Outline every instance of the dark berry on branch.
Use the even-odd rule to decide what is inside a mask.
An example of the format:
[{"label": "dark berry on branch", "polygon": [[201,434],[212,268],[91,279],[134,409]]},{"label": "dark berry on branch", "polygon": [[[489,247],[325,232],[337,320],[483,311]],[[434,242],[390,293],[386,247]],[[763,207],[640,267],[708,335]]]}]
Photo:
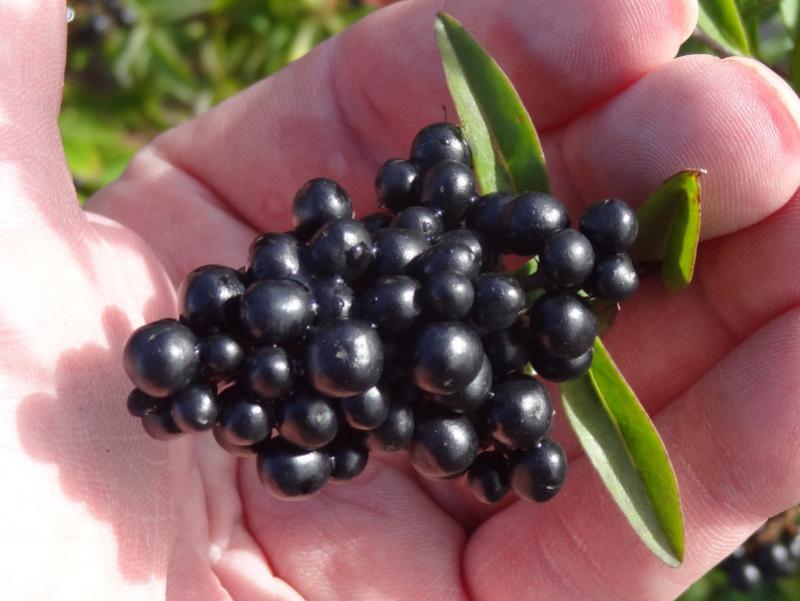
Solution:
[{"label": "dark berry on branch", "polygon": [[403,274],[408,265],[417,257],[429,248],[429,243],[426,237],[420,231],[398,227],[393,227],[377,231],[374,235],[374,262],[372,268],[373,273],[378,276],[397,275]]},{"label": "dark berry on branch", "polygon": [[346,192],[338,183],[326,178],[314,178],[305,183],[296,194],[293,203],[293,216],[296,232],[302,239],[306,239],[328,222],[337,219],[352,217],[353,212],[351,200]]},{"label": "dark berry on branch", "polygon": [[446,241],[438,243],[416,258],[408,267],[409,274],[416,277],[421,281],[425,283],[430,276],[443,271],[452,271],[463,275],[472,280],[479,274],[480,265],[471,249],[463,243],[455,241]]},{"label": "dark berry on branch", "polygon": [[617,254],[598,257],[595,267],[585,286],[586,290],[593,296],[600,299],[613,302],[620,302],[628,298],[639,288],[639,278],[634,266],[627,254]]},{"label": "dark berry on branch", "polygon": [[184,432],[199,432],[211,429],[215,424],[218,413],[218,406],[215,391],[207,385],[196,383],[183,389],[171,397],[171,412],[174,423]]},{"label": "dark berry on branch", "polygon": [[509,468],[507,459],[498,451],[484,451],[477,455],[467,474],[468,484],[473,493],[481,502],[490,504],[498,502],[506,495],[510,488],[509,479]]},{"label": "dark berry on branch", "polygon": [[175,438],[183,434],[182,430],[176,425],[171,415],[169,405],[160,407],[157,411],[141,417],[141,422],[145,431],[151,438],[161,441],[167,441]]},{"label": "dark berry on branch", "polygon": [[220,426],[216,425],[213,429],[213,436],[218,445],[226,452],[236,457],[245,458],[249,458],[256,454],[256,445],[236,445],[229,442],[225,437]]},{"label": "dark berry on branch", "polygon": [[321,323],[349,317],[355,300],[355,294],[351,287],[339,276],[323,276],[312,280],[311,284],[314,301],[316,320]]},{"label": "dark berry on branch", "polygon": [[137,417],[142,417],[154,413],[164,406],[167,401],[165,399],[150,396],[138,389],[134,388],[130,393],[127,399],[127,409],[130,415]]},{"label": "dark berry on branch", "polygon": [[538,442],[548,434],[552,425],[553,411],[548,391],[536,380],[528,377],[520,377],[499,382],[495,385],[492,397],[482,406],[482,413],[494,439],[507,446],[514,448],[528,447]]},{"label": "dark berry on branch", "polygon": [[762,572],[767,578],[776,579],[793,575],[797,571],[798,565],[797,560],[792,556],[787,547],[783,543],[777,542],[772,542],[760,545],[755,554],[755,562]]},{"label": "dark berry on branch", "polygon": [[410,447],[410,458],[412,466],[421,474],[428,478],[447,478],[466,472],[478,452],[478,438],[473,425],[466,416],[449,413],[436,413],[424,415],[417,421]]},{"label": "dark berry on branch", "polygon": [[560,358],[569,359],[578,357],[592,348],[597,331],[597,318],[580,298],[571,292],[552,292],[544,295],[535,302],[530,311],[530,328],[532,338],[540,350]]},{"label": "dark berry on branch", "polygon": [[462,413],[472,413],[479,409],[490,396],[493,382],[493,375],[490,361],[486,355],[484,355],[479,372],[465,388],[454,393],[446,395],[434,395],[434,399],[437,404],[442,407],[454,411]]},{"label": "dark berry on branch", "polygon": [[424,235],[428,240],[432,240],[436,238],[444,232],[444,225],[440,216],[430,208],[422,206],[413,206],[402,210],[395,216],[391,223],[391,228],[400,228],[414,230]]},{"label": "dark berry on branch", "polygon": [[382,212],[375,212],[360,218],[359,221],[373,236],[378,231],[389,227],[392,219],[392,215]]},{"label": "dark berry on branch", "polygon": [[236,375],[243,364],[245,359],[245,351],[236,340],[225,334],[214,334],[199,340],[198,346],[200,361],[200,370],[203,377],[213,381],[228,379]]},{"label": "dark berry on branch", "polygon": [[309,383],[321,393],[333,397],[346,397],[359,394],[376,385],[381,377],[384,356],[382,344],[379,336],[367,323],[357,320],[337,320],[322,325],[312,333],[306,349],[306,367]]},{"label": "dark berry on branch", "polygon": [[471,167],[472,159],[469,147],[463,137],[459,127],[451,123],[441,122],[428,125],[418,132],[412,143],[410,152],[411,160],[421,168],[425,169],[443,160],[448,159],[458,161]]},{"label": "dark berry on branch", "polygon": [[371,450],[393,452],[402,450],[408,446],[414,432],[415,423],[414,412],[410,404],[402,397],[395,395],[390,405],[387,417],[380,426],[367,432],[366,442]]},{"label": "dark berry on branch", "polygon": [[548,194],[540,192],[526,192],[515,197],[503,210],[501,218],[501,226],[508,240],[508,245],[511,251],[519,255],[531,255],[539,253],[546,239],[569,226],[569,218],[563,205],[559,200]]},{"label": "dark berry on branch", "polygon": [[514,197],[510,192],[496,192],[478,197],[468,211],[467,216],[467,225],[487,237],[495,247],[502,251],[507,250],[508,240],[507,231],[502,222],[504,208],[510,204]]},{"label": "dark berry on branch", "polygon": [[475,177],[471,168],[461,162],[450,160],[444,160],[430,167],[424,175],[421,196],[421,204],[428,207],[441,214],[446,225],[453,226],[462,221],[471,204],[477,195]]},{"label": "dark berry on branch", "polygon": [[479,328],[488,331],[507,328],[515,322],[525,306],[525,294],[517,280],[503,273],[487,273],[479,276],[474,282],[475,298],[471,314],[474,322]]},{"label": "dark berry on branch", "polygon": [[492,331],[485,335],[482,340],[485,351],[491,362],[494,373],[498,377],[521,370],[528,362],[530,358],[530,350],[531,342],[523,335],[521,324],[517,323],[508,328]]},{"label": "dark berry on branch", "polygon": [[133,332],[126,343],[123,353],[123,365],[126,373],[135,386],[147,394],[157,397],[166,397],[185,387],[195,379],[199,372],[199,356],[195,336],[189,328],[172,319],[165,319],[139,327]]},{"label": "dark berry on branch", "polygon": [[324,450],[307,450],[299,448],[277,437],[272,439],[263,445],[258,452],[257,469],[260,480],[275,497],[290,500],[308,496],[322,489],[331,476],[331,463],[329,455]]},{"label": "dark berry on branch", "polygon": [[220,396],[220,410],[218,419],[219,435],[227,442],[234,445],[245,446],[261,442],[269,437],[273,426],[273,419],[269,407],[253,393],[246,390],[239,386],[234,386],[222,392]]},{"label": "dark berry on branch", "polygon": [[379,206],[396,213],[407,207],[418,204],[420,181],[418,169],[413,163],[399,159],[390,159],[383,164],[378,172],[375,181],[376,196]]},{"label": "dark berry on branch", "polygon": [[422,327],[414,344],[412,356],[412,377],[418,387],[428,392],[438,394],[450,394],[464,389],[477,376],[483,361],[483,349],[478,335],[470,326],[458,321],[430,322]]},{"label": "dark berry on branch", "polygon": [[264,344],[279,344],[291,341],[301,335],[311,323],[313,317],[311,296],[305,287],[294,281],[288,280],[260,280],[251,285],[242,297],[240,318],[243,329],[254,341]]},{"label": "dark berry on branch", "polygon": [[447,231],[441,235],[438,241],[439,243],[457,242],[461,243],[469,247],[478,263],[484,263],[484,248],[485,242],[482,242],[476,233],[469,229],[465,228],[457,228]]},{"label": "dark berry on branch", "polygon": [[425,313],[433,318],[457,320],[466,317],[473,305],[475,295],[472,283],[466,276],[452,271],[442,271],[429,276],[421,292],[421,299]]},{"label": "dark berry on branch", "polygon": [[591,243],[583,234],[573,229],[565,229],[551,236],[545,240],[540,257],[540,268],[552,288],[563,289],[578,288],[590,275],[594,266],[595,256]]},{"label": "dark berry on branch", "polygon": [[336,436],[339,426],[335,409],[331,400],[310,389],[302,388],[279,404],[277,419],[279,432],[283,439],[301,448],[310,449],[320,448],[331,442]]},{"label": "dark berry on branch", "polygon": [[593,356],[593,348],[590,348],[587,352],[573,359],[563,359],[537,349],[534,349],[530,357],[530,361],[531,365],[538,375],[547,380],[554,382],[562,382],[574,379],[587,372],[592,364]]},{"label": "dark berry on branch", "polygon": [[516,451],[511,458],[511,484],[514,491],[522,498],[538,502],[544,502],[555,496],[563,486],[567,470],[567,459],[561,447],[549,439],[545,439],[530,448]]},{"label": "dark berry on branch", "polygon": [[360,222],[347,218],[343,218],[329,222],[317,231],[309,243],[310,255],[316,269],[324,273],[341,276],[348,281],[356,279],[368,269],[373,259],[372,239],[368,231]]},{"label": "dark berry on branch", "polygon": [[411,327],[417,319],[421,312],[420,299],[420,284],[415,280],[407,276],[398,275],[396,276],[385,276],[378,279],[373,286],[364,292],[360,300],[361,316],[367,321],[377,326],[380,331],[385,334],[397,334]]},{"label": "dark berry on branch", "polygon": [[267,233],[256,238],[250,247],[248,268],[254,279],[277,279],[290,278],[297,275],[301,269],[300,248],[298,240],[292,235],[287,233]]},{"label": "dark berry on branch", "polygon": [[250,389],[263,398],[272,399],[281,397],[289,392],[294,384],[294,376],[291,361],[285,350],[280,347],[266,347],[256,349],[248,356],[244,371],[244,381]]},{"label": "dark berry on branch", "polygon": [[740,559],[729,563],[725,567],[725,571],[732,586],[737,589],[744,592],[750,592],[755,590],[761,586],[763,582],[763,578],[761,570],[753,563],[745,559]]},{"label": "dark berry on branch", "polygon": [[238,302],[245,290],[245,286],[240,280],[236,270],[218,265],[208,265],[194,270],[187,275],[182,284],[178,293],[181,317],[198,333],[234,323],[238,312]]},{"label": "dark berry on branch", "polygon": [[388,387],[380,383],[360,394],[349,397],[341,398],[341,406],[347,423],[353,428],[360,430],[371,430],[378,427],[388,418],[390,406],[390,397]]},{"label": "dark berry on branch", "polygon": [[368,448],[361,437],[354,435],[345,435],[337,437],[325,450],[329,453],[332,468],[331,479],[335,481],[346,481],[351,480],[361,474],[367,466],[369,454]]},{"label": "dark berry on branch", "polygon": [[610,254],[625,252],[632,246],[636,239],[638,232],[638,221],[632,208],[622,200],[610,198],[594,204],[586,209],[580,219],[580,230],[588,238],[599,253]]}]

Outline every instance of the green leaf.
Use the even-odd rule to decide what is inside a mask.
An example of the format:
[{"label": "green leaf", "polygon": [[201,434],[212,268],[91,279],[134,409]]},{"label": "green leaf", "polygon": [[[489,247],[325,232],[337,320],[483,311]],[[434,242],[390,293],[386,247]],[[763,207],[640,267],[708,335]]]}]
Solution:
[{"label": "green leaf", "polygon": [[498,65],[460,23],[447,14],[439,13],[435,23],[436,37],[441,54],[448,85],[465,132],[472,148],[475,171],[482,192],[487,193],[499,190],[519,191],[548,191],[549,187],[542,148],[532,121],[511,82]]},{"label": "green leaf", "polygon": [[643,543],[661,560],[670,566],[677,567],[682,563],[684,554],[684,522],[676,477],[663,443],[648,415],[616,366],[600,340],[595,339],[593,364],[588,374],[560,386],[565,412],[585,452],[617,504]]},{"label": "green leaf", "polygon": [[699,27],[723,46],[732,46],[739,54],[750,55],[750,46],[742,16],[734,0],[701,0],[700,7],[700,13],[698,23]]},{"label": "green leaf", "polygon": [[673,291],[681,290],[689,284],[693,277],[700,232],[701,219],[700,214],[700,191],[699,178],[703,172],[699,170],[688,170],[677,173],[663,183],[637,211],[639,223],[639,234],[631,253],[634,259],[641,262],[662,262],[662,279],[666,287]]},{"label": "green leaf", "polygon": [[787,30],[793,35],[800,31],[800,0],[781,0],[780,5],[780,9],[781,17]]}]

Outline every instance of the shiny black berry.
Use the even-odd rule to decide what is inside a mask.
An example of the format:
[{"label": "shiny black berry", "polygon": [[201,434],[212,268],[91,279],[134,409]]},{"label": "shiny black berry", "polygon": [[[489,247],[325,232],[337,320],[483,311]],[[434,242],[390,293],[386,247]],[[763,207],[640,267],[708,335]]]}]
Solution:
[{"label": "shiny black berry", "polygon": [[514,323],[525,306],[525,295],[523,290],[516,279],[503,273],[487,273],[479,276],[474,282],[475,298],[471,314],[474,324],[483,330],[489,331],[507,328]]},{"label": "shiny black berry", "polygon": [[475,175],[471,168],[460,162],[452,160],[444,160],[430,167],[424,175],[421,196],[421,204],[428,207],[441,214],[446,225],[452,226],[462,221],[471,204],[477,195]]},{"label": "shiny black berry", "polygon": [[328,396],[337,397],[345,397],[359,394],[376,385],[381,376],[384,357],[382,343],[376,331],[363,321],[355,320],[337,320],[322,325],[312,334],[306,349],[306,367],[309,383],[318,391]]},{"label": "shiny black berry", "polygon": [[265,347],[256,349],[248,356],[244,370],[244,381],[250,389],[261,397],[269,399],[279,398],[291,391],[295,380],[291,361],[285,350],[280,347]]},{"label": "shiny black berry", "polygon": [[345,190],[338,184],[332,180],[325,178],[316,178],[310,180],[303,185],[297,193],[293,202],[293,218],[297,234],[303,239],[307,239],[322,226],[332,220],[351,217],[353,212],[351,200]]},{"label": "shiny black berry", "polygon": [[220,410],[218,420],[219,435],[230,444],[241,446],[245,446],[261,442],[269,437],[273,426],[273,419],[269,407],[253,393],[246,390],[239,386],[234,386],[223,391],[220,396]]},{"label": "shiny black berry", "polygon": [[428,240],[424,234],[417,230],[398,227],[393,227],[377,231],[373,236],[374,252],[374,260],[371,271],[377,276],[396,275],[403,274],[410,263],[417,257],[426,251],[430,246]]},{"label": "shiny black berry", "polygon": [[290,278],[297,275],[301,269],[300,248],[298,240],[292,235],[287,233],[267,233],[255,239],[251,245],[248,266],[249,271],[255,279],[277,279]]},{"label": "shiny black berry", "polygon": [[345,319],[349,317],[355,300],[355,294],[351,287],[339,276],[324,276],[313,279],[311,285],[314,302],[314,309],[316,320],[322,323],[338,319]]},{"label": "shiny black berry", "polygon": [[461,274],[471,280],[478,276],[480,269],[480,263],[473,252],[467,245],[457,241],[447,241],[438,243],[417,257],[408,267],[408,273],[425,283],[430,276],[443,271],[449,271]]},{"label": "shiny black berry", "polygon": [[213,429],[213,435],[215,440],[220,447],[228,453],[236,457],[244,458],[248,458],[256,454],[257,450],[257,445],[238,445],[230,443],[225,437],[220,426],[216,425]]},{"label": "shiny black berry", "polygon": [[437,319],[446,319],[457,320],[466,317],[473,305],[475,295],[472,283],[466,276],[452,271],[441,271],[428,277],[421,293],[421,300],[425,314]]},{"label": "shiny black berry", "polygon": [[473,462],[478,450],[478,438],[474,426],[466,416],[449,413],[435,413],[422,416],[416,423],[409,451],[411,464],[419,473],[428,478],[448,478],[465,472]]},{"label": "shiny black berry", "polygon": [[389,227],[392,219],[392,215],[382,212],[376,212],[367,215],[360,218],[359,221],[373,236],[378,231]]},{"label": "shiny black berry", "polygon": [[373,259],[372,239],[367,229],[359,222],[348,218],[333,220],[319,229],[309,243],[310,255],[315,268],[323,273],[342,276],[345,280],[350,281],[358,277],[368,269]]},{"label": "shiny black berry", "polygon": [[569,359],[578,357],[592,348],[597,331],[597,318],[580,298],[571,292],[552,292],[544,295],[535,302],[530,311],[530,327],[531,337],[540,350],[560,358]]},{"label": "shiny black berry", "polygon": [[225,334],[213,334],[198,341],[198,346],[200,361],[200,370],[203,377],[213,381],[228,379],[236,375],[243,364],[245,359],[245,351],[237,341]]},{"label": "shiny black berry", "polygon": [[411,145],[410,156],[414,163],[424,169],[441,161],[448,159],[458,161],[467,165],[471,165],[472,159],[469,147],[462,135],[459,127],[451,123],[442,122],[429,125],[418,132]]},{"label": "shiny black berry", "polygon": [[754,559],[756,564],[767,578],[776,579],[793,575],[798,570],[798,562],[791,554],[788,548],[783,543],[777,542],[771,542],[762,545],[757,549]]},{"label": "shiny black berry", "polygon": [[174,423],[183,431],[190,432],[198,432],[208,430],[214,426],[218,413],[218,407],[215,390],[204,384],[192,384],[171,397],[171,412]]},{"label": "shiny black berry", "polygon": [[385,334],[396,334],[409,328],[415,323],[421,312],[420,293],[421,285],[415,280],[407,276],[398,275],[381,277],[367,290],[363,293],[360,299],[360,314],[363,319],[377,326],[380,331]]},{"label": "shiny black berry", "polygon": [[508,328],[491,331],[482,338],[484,349],[491,362],[494,373],[499,377],[521,370],[529,362],[531,342],[521,333],[521,326],[515,324]]},{"label": "shiny black berry", "polygon": [[167,441],[181,436],[183,432],[175,423],[173,419],[168,405],[164,405],[157,411],[141,417],[141,422],[145,431],[151,438],[161,441]]},{"label": "shiny black berry", "polygon": [[174,320],[164,319],[140,327],[133,332],[126,343],[123,353],[123,368],[135,386],[147,394],[157,397],[166,397],[185,387],[197,377],[200,363],[196,337],[190,329]]},{"label": "shiny black berry", "polygon": [[554,382],[562,382],[574,379],[587,372],[591,366],[593,358],[593,350],[591,347],[587,352],[573,359],[563,359],[549,354],[535,348],[530,357],[530,363],[538,375],[547,380]]},{"label": "shiny black berry", "polygon": [[510,251],[520,255],[531,255],[539,253],[547,238],[569,226],[569,218],[563,205],[559,200],[548,194],[540,192],[526,192],[515,197],[503,210],[501,218],[501,226],[507,238]]},{"label": "shiny black berry", "polygon": [[482,502],[489,504],[498,502],[506,495],[510,488],[509,479],[509,468],[507,459],[498,451],[484,451],[477,455],[467,474],[467,482],[474,495]]},{"label": "shiny black berry", "polygon": [[577,288],[587,279],[592,272],[595,261],[595,255],[591,244],[585,236],[576,230],[572,229],[566,229],[554,234],[545,240],[540,257],[540,268],[542,273],[547,279],[550,287],[560,289]]},{"label": "shiny black berry", "polygon": [[422,206],[413,206],[402,210],[395,216],[391,223],[391,228],[401,228],[414,230],[424,235],[428,240],[432,240],[439,236],[444,230],[444,225],[440,216],[430,208]]},{"label": "shiny black berry", "polygon": [[142,417],[154,413],[164,406],[167,401],[165,399],[150,396],[138,389],[134,388],[130,393],[127,399],[127,409],[130,415],[137,417]]},{"label": "shiny black berry", "polygon": [[478,263],[484,263],[484,247],[486,243],[473,231],[467,228],[460,227],[446,231],[439,237],[438,242],[459,242],[469,247]]},{"label": "shiny black berry", "polygon": [[485,236],[497,249],[503,251],[507,250],[508,240],[506,229],[503,225],[503,212],[506,206],[510,204],[514,197],[510,192],[496,192],[478,197],[467,212],[467,223],[469,227]]},{"label": "shiny black berry", "polygon": [[298,283],[290,280],[260,280],[251,285],[242,297],[240,318],[243,329],[254,341],[263,344],[279,344],[291,341],[301,335],[311,323],[313,317],[311,296],[306,288]]},{"label": "shiny black berry", "polygon": [[627,251],[635,241],[638,233],[638,221],[632,208],[622,200],[610,198],[596,203],[586,209],[580,219],[580,230],[591,242],[599,253],[614,254]]},{"label": "shiny black berry", "polygon": [[493,378],[491,364],[487,356],[484,355],[479,372],[465,388],[454,393],[445,395],[434,395],[435,402],[441,407],[454,411],[464,413],[471,413],[479,409],[487,400],[491,393]]},{"label": "shiny black berry", "polygon": [[307,450],[299,448],[277,437],[272,439],[263,445],[258,452],[257,469],[260,480],[275,497],[291,500],[308,496],[322,489],[331,476],[331,463],[329,455],[322,450]]},{"label": "shiny black berry", "polygon": [[477,376],[483,362],[483,350],[479,336],[470,326],[458,321],[430,322],[422,327],[414,344],[411,362],[413,382],[420,388],[430,393],[449,394],[462,390]]},{"label": "shiny black berry", "polygon": [[340,402],[347,423],[353,428],[360,430],[371,430],[381,425],[386,419],[389,414],[390,402],[389,388],[383,384],[379,384],[358,395],[342,398]]},{"label": "shiny black berry", "polygon": [[380,426],[367,432],[366,441],[370,449],[377,451],[385,451],[390,452],[399,451],[407,447],[413,435],[415,422],[413,409],[405,399],[395,397],[390,404],[388,415]]},{"label": "shiny black berry", "polygon": [[511,457],[511,484],[514,491],[522,498],[538,502],[544,502],[555,496],[563,486],[567,470],[567,459],[561,447],[549,439],[545,439],[530,448],[518,451]]},{"label": "shiny black berry", "polygon": [[236,270],[218,265],[208,265],[194,270],[187,275],[182,284],[178,293],[181,317],[197,332],[204,332],[216,327],[224,327],[234,321],[238,312],[238,302],[245,290],[245,286],[240,280]]},{"label": "shiny black berry", "polygon": [[585,286],[586,290],[593,296],[600,299],[613,302],[620,302],[631,296],[639,287],[639,277],[633,264],[627,254],[603,255],[598,258],[590,277]]},{"label": "shiny black berry", "polygon": [[314,449],[323,447],[333,440],[338,432],[339,426],[334,406],[331,400],[310,389],[304,387],[280,403],[277,414],[278,428],[280,435],[287,441],[297,446],[308,449]]},{"label": "shiny black berry", "polygon": [[537,380],[527,377],[520,377],[499,382],[495,385],[492,398],[483,405],[482,414],[495,440],[509,447],[518,448],[528,447],[539,441],[549,433],[552,424],[553,412],[551,401],[548,392]]},{"label": "shiny black berry", "polygon": [[329,455],[331,463],[331,480],[336,481],[349,481],[361,474],[367,466],[369,455],[369,450],[361,437],[350,435],[337,437],[325,450]]},{"label": "shiny black berry", "polygon": [[741,559],[730,563],[725,566],[725,571],[732,586],[737,589],[744,592],[750,592],[759,588],[762,584],[764,579],[761,570],[752,562],[745,559]]},{"label": "shiny black berry", "polygon": [[398,212],[403,209],[418,203],[420,184],[419,172],[416,166],[410,162],[399,159],[390,159],[382,165],[375,179],[375,186],[378,205],[393,212]]}]

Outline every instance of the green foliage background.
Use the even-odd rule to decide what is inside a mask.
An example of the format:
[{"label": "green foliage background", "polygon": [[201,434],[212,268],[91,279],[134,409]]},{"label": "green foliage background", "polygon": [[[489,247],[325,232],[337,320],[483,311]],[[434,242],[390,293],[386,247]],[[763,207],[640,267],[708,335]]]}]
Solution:
[{"label": "green foliage background", "polygon": [[[161,131],[187,120],[304,55],[314,46],[372,10],[368,2],[345,0],[77,0],[71,3],[76,17],[69,27],[69,51],[63,107],[60,122],[67,157],[81,200],[119,176],[136,150]],[[708,52],[720,55],[746,55],[764,61],[800,91],[800,0],[701,0],[702,12],[699,31],[682,47],[682,53]],[[795,601],[800,599],[800,577],[764,587],[756,593],[746,594],[731,590],[722,574],[714,570],[683,595],[680,601]],[[113,17],[124,9],[121,22]]]}]

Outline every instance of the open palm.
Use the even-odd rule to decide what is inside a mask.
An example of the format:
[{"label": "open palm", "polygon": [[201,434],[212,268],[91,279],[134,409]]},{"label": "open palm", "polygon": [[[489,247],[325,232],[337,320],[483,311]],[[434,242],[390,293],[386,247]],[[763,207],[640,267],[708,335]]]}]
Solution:
[{"label": "open palm", "polygon": [[[79,210],[56,129],[64,62],[64,5],[57,0],[0,0],[0,281],[4,282],[0,311],[0,472],[5,476],[0,533],[0,588],[5,599],[356,600],[672,599],[730,551],[766,518],[800,499],[800,260],[800,102],[780,80],[752,61],[673,56],[695,25],[696,3],[691,0],[451,1],[411,0],[383,9],[289,68],[159,139],[136,156],[125,175]],[[491,509],[476,503],[459,482],[422,482],[406,467],[402,455],[376,455],[362,477],[299,503],[274,500],[259,483],[252,462],[227,457],[207,434],[163,444],[150,441],[123,407],[129,385],[120,366],[121,346],[133,327],[175,313],[174,284],[200,263],[243,264],[248,243],[259,232],[289,227],[288,206],[296,188],[310,176],[333,176],[349,190],[361,215],[373,204],[372,176],[383,159],[403,155],[416,129],[452,110],[432,37],[433,15],[442,8],[453,14],[487,45],[518,87],[543,137],[554,192],[576,213],[586,203],[612,194],[639,203],[661,181],[679,169],[704,167],[704,229],[695,284],[679,295],[666,295],[656,278],[646,279],[607,337],[608,346],[655,420],[675,463],[687,517],[687,563],[676,571],[659,564],[635,538],[561,422],[555,439],[566,441],[572,467],[563,493],[546,506],[514,501]]]}]

